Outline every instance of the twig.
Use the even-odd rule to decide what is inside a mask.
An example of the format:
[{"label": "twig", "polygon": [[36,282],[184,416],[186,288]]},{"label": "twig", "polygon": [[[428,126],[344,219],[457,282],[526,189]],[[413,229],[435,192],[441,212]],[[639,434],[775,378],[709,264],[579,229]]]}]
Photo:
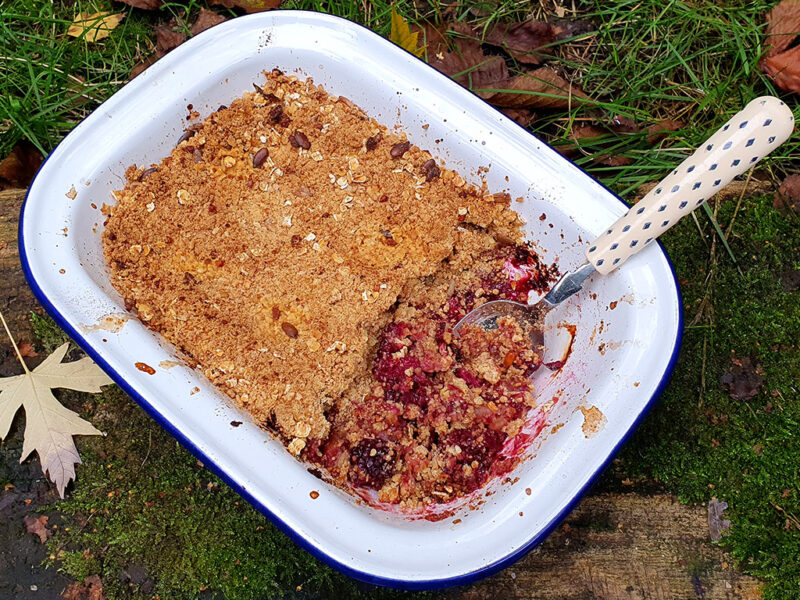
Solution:
[{"label": "twig", "polygon": [[2,323],[9,338],[18,358],[23,367],[26,374],[30,372],[24,360],[5,320],[1,311],[0,314],[0,320]]}]

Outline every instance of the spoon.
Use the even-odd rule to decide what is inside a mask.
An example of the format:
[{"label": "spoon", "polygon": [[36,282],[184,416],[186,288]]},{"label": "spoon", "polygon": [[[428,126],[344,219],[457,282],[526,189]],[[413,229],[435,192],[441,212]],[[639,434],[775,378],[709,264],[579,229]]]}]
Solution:
[{"label": "spoon", "polygon": [[605,275],[622,265],[627,259],[651,244],[658,237],[724,187],[733,179],[752,167],[791,136],[794,128],[794,117],[788,106],[776,97],[764,96],[755,99],[733,117],[644,197],[585,249],[586,262],[575,270],[565,273],[542,299],[532,305],[505,300],[490,301],[472,310],[454,326],[454,335],[460,336],[466,327],[475,325],[488,329],[496,328],[497,318],[510,317],[527,326],[534,347],[543,347],[545,315],[552,309],[580,290],[587,279],[596,273]]}]

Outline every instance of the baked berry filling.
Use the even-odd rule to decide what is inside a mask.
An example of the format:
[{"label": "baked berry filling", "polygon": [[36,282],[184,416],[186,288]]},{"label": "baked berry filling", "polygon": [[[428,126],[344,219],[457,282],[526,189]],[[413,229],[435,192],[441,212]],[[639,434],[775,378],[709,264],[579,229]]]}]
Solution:
[{"label": "baked berry filling", "polygon": [[[327,439],[310,440],[304,457],[325,469],[335,482],[377,494],[378,502],[413,508],[444,502],[475,492],[495,476],[509,471],[518,463],[519,457],[503,449],[519,445],[507,443],[520,434],[530,413],[537,405],[529,375],[542,364],[541,356],[531,347],[522,324],[508,318],[498,319],[496,329],[467,328],[457,340],[452,334],[452,327],[470,310],[487,300],[502,298],[525,303],[530,291],[546,291],[554,277],[556,268],[543,265],[528,246],[501,246],[481,257],[480,266],[449,281],[446,294],[403,298],[411,310],[397,313],[394,320],[381,331],[368,380],[359,388],[359,393],[348,394],[329,417],[333,427]],[[437,304],[430,302],[433,296],[445,299]]]}]

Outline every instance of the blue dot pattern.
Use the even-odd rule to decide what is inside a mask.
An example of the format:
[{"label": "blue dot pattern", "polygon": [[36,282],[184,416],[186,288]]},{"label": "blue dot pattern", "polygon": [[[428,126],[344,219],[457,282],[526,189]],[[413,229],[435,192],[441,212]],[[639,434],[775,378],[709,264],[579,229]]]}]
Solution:
[{"label": "blue dot pattern", "polygon": [[[698,190],[703,186],[703,181],[682,181],[678,178],[678,182],[654,188],[653,195],[659,197],[667,188],[671,194],[678,194],[682,188],[691,184],[691,191]],[[737,150],[754,147],[759,140],[758,134],[747,138],[731,139],[723,143],[722,150],[730,150],[736,141]],[[718,170],[719,162],[715,162],[707,166],[702,161],[685,167],[685,174],[699,172],[698,177],[702,177],[704,170],[709,172]],[[706,200],[706,196],[695,199],[680,200],[677,207],[683,214],[702,205]],[[749,157],[730,158],[730,167],[742,169],[744,161],[748,167],[759,161],[763,153]],[[660,227],[656,227],[652,237],[648,237],[641,246],[648,246],[664,230],[669,227],[674,220],[666,219],[660,222]],[[653,212],[665,212],[669,205],[669,203],[649,207],[641,206],[635,209],[636,216],[648,212],[649,217]],[[595,261],[597,268],[610,260],[615,267],[626,259],[620,256],[606,256]],[[737,123],[727,123],[720,131],[728,131],[732,126],[739,131],[748,127],[749,121],[745,120]],[[632,249],[640,245],[641,239],[633,232],[626,237],[625,242]],[[635,226],[643,231],[653,228],[653,221],[649,220]],[[725,175],[713,181],[712,187],[720,187],[724,178],[728,182],[730,175]],[[618,251],[621,240],[608,246],[609,251]],[[626,223],[620,232],[628,234],[634,226]],[[766,118],[761,127],[771,127],[774,119]],[[715,149],[715,143],[707,143],[705,147],[706,153]],[[766,138],[767,144],[774,144],[778,136],[770,136]],[[755,133],[753,127],[757,127],[757,123],[753,123],[747,133]],[[592,246],[588,253],[595,253],[598,246]],[[670,177],[678,175],[680,169],[675,169]],[[624,217],[628,217],[634,210],[630,209]],[[613,234],[613,228],[607,230],[608,235]],[[760,138],[760,143],[764,144],[764,138]],[[712,194],[718,190],[712,190]]]}]

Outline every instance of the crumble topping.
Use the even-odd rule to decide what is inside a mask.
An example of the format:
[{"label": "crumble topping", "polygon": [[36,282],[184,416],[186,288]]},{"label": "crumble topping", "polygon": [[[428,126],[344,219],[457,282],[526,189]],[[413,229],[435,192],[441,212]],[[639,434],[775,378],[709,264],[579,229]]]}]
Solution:
[{"label": "crumble topping", "polygon": [[[276,429],[294,455],[307,451],[309,440],[324,440],[330,435],[331,415],[347,413],[335,405],[347,400],[367,372],[386,327],[412,305],[390,312],[405,286],[410,297],[448,259],[451,268],[467,268],[479,249],[488,250],[498,240],[518,240],[520,220],[508,207],[511,197],[468,186],[460,175],[442,166],[427,152],[369,118],[347,98],[328,95],[319,85],[274,71],[267,74],[266,82],[190,128],[170,155],[157,164],[128,168],[126,187],[114,193],[117,203],[103,208],[108,217],[102,243],[114,286],[147,326],[161,333],[216,385],[264,425]],[[483,374],[493,377],[491,360],[477,356]],[[385,451],[374,445],[365,453],[369,459]],[[364,470],[363,482],[375,479]]]}]

